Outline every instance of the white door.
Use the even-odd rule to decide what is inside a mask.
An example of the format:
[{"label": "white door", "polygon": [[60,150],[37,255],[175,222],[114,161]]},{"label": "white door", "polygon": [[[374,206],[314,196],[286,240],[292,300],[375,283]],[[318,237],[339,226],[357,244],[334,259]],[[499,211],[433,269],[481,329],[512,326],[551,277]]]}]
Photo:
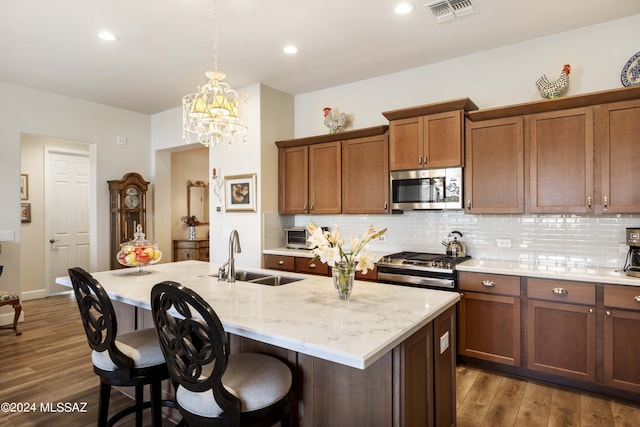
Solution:
[{"label": "white door", "polygon": [[89,155],[85,153],[51,149],[45,156],[45,237],[49,241],[45,242],[47,248],[45,257],[48,294],[69,290],[68,288],[55,284],[55,278],[68,275],[68,268],[79,266],[89,271],[90,259],[90,227],[89,196],[90,168]]}]

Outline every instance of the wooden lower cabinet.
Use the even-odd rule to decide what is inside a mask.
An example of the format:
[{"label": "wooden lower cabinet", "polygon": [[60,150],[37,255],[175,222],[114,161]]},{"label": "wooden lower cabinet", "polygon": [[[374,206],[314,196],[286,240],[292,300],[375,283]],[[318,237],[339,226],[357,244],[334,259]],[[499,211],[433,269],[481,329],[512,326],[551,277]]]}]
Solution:
[{"label": "wooden lower cabinet", "polygon": [[590,382],[594,382],[596,365],[595,361],[596,349],[595,333],[596,317],[594,308],[579,305],[535,300],[530,300],[528,304],[528,324],[527,337],[528,359],[527,367],[532,370],[548,373],[564,377]]},{"label": "wooden lower cabinet", "polygon": [[596,299],[595,284],[531,278],[527,280],[527,294],[529,298],[527,309],[527,365],[528,369],[552,374],[581,381],[594,382],[596,370]]},{"label": "wooden lower cabinet", "polygon": [[[306,257],[285,256],[269,254],[264,254],[264,268],[269,269],[317,275],[326,276],[331,275],[331,268],[326,264],[317,259]],[[363,274],[361,271],[357,271],[355,276],[356,280],[377,281],[377,269],[367,270],[367,274]]]},{"label": "wooden lower cabinet", "polygon": [[462,297],[458,307],[458,353],[461,361],[483,367],[640,403],[640,364],[637,359],[640,339],[640,286],[629,286],[502,275],[465,272],[459,272],[459,285]]},{"label": "wooden lower cabinet", "polygon": [[521,361],[520,278],[516,276],[470,273],[459,273],[459,285],[462,296],[459,306],[459,354],[466,356],[512,366],[519,366]]},{"label": "wooden lower cabinet", "polygon": [[638,363],[638,346],[640,342],[640,288],[628,286],[605,285],[604,294],[604,383],[608,386],[633,392],[640,393],[640,363]]},{"label": "wooden lower cabinet", "polygon": [[[294,373],[295,401],[292,409],[297,416],[296,425],[305,427],[358,426],[381,427],[450,427],[456,425],[455,362],[455,308],[453,306],[365,369],[358,369],[262,343],[246,338],[231,335],[231,353],[254,351],[273,355],[288,363]],[[440,339],[446,341],[448,336],[448,348],[441,348]]]},{"label": "wooden lower cabinet", "polygon": [[269,254],[264,254],[264,268],[269,269],[317,275],[327,276],[330,274],[328,265],[312,258],[306,257],[285,256]]}]

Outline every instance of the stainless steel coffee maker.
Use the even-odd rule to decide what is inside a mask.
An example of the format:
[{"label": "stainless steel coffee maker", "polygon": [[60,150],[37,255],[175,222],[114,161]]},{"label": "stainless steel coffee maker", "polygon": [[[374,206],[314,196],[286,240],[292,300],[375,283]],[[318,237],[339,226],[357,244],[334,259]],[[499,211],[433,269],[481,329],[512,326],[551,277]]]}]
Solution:
[{"label": "stainless steel coffee maker", "polygon": [[640,277],[640,228],[626,228],[626,236],[629,249],[624,269],[626,275],[637,277]]}]

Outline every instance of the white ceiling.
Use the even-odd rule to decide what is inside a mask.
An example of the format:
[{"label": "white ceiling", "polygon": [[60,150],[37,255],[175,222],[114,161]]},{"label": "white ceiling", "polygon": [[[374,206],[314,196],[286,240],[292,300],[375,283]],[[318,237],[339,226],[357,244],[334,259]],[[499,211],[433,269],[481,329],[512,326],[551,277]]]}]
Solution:
[{"label": "white ceiling", "polygon": [[[235,88],[259,82],[289,94],[299,94],[425,65],[468,54],[640,13],[640,0],[472,0],[476,13],[441,24],[424,5],[431,0],[413,1],[417,9],[412,14],[402,16],[393,14],[394,0],[218,0],[218,67],[229,75],[227,82]],[[0,80],[148,114],[159,112],[181,105],[181,98],[206,82],[204,71],[213,68],[213,0],[0,0]],[[106,28],[118,34],[120,41],[110,44],[98,39],[95,33]],[[297,44],[301,52],[294,56],[284,55],[282,48],[289,43]]]}]

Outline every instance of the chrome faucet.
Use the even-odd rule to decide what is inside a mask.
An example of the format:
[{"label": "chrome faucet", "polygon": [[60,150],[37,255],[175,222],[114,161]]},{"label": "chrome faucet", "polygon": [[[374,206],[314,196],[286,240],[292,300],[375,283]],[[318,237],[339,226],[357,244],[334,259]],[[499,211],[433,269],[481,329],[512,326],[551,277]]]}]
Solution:
[{"label": "chrome faucet", "polygon": [[218,273],[218,280],[223,280],[226,278],[227,282],[235,282],[235,266],[234,253],[241,253],[241,249],[238,232],[234,229],[231,233],[229,239],[229,257],[227,261],[219,268]]}]

